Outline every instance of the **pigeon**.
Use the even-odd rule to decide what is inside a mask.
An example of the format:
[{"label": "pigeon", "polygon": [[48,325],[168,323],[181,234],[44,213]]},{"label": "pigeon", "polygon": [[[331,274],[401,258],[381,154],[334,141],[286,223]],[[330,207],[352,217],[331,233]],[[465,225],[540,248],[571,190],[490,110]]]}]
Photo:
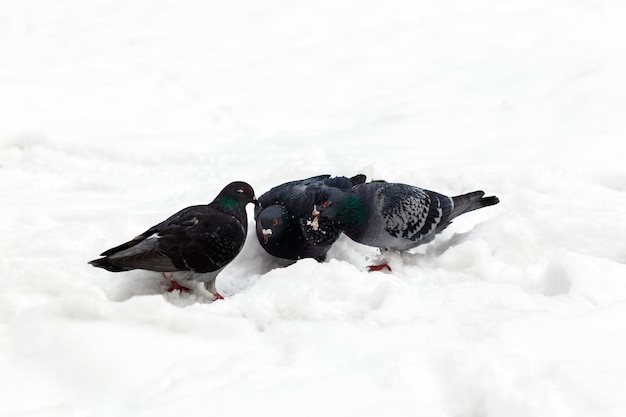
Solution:
[{"label": "pigeon", "polygon": [[[327,199],[330,190],[349,189],[355,185],[363,183],[366,179],[365,175],[360,174],[350,178],[340,176],[320,175],[305,179],[288,182],[274,187],[259,197],[259,206],[255,209],[256,233],[260,244],[268,254],[284,259],[297,260],[305,258],[313,258],[320,262],[325,260],[327,252],[340,235],[340,230],[335,233],[317,232],[319,225],[315,222],[307,225],[303,218],[310,213],[315,201]],[[306,237],[302,229],[306,228],[315,228],[315,231],[310,230]]]},{"label": "pigeon", "polygon": [[217,298],[221,298],[215,287],[215,280],[219,272],[235,258],[242,249],[247,233],[247,215],[245,207],[248,203],[258,204],[251,186],[244,182],[232,182],[225,187],[210,204],[187,207],[129,241],[106,251],[101,254],[102,258],[92,260],[88,264],[114,272],[119,272],[140,269],[161,272],[172,284],[170,291],[177,289],[182,291],[188,288],[180,283],[191,280],[204,282],[206,288]]},{"label": "pigeon", "polygon": [[[315,234],[322,232],[333,234],[343,231],[350,239],[362,244],[386,250],[405,251],[433,240],[436,234],[445,229],[453,219],[462,214],[499,203],[499,199],[494,196],[484,197],[484,191],[476,191],[453,197],[449,197],[436,192],[405,184],[380,181],[371,182],[357,185],[348,190],[332,190],[327,200],[317,200],[310,208],[309,215],[304,219],[308,223],[317,223],[319,227]],[[369,267],[376,270],[390,268],[387,264]]]}]

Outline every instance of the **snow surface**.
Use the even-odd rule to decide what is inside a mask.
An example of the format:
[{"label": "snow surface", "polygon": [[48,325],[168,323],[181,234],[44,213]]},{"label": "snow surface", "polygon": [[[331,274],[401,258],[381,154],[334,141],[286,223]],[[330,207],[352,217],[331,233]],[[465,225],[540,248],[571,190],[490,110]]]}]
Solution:
[{"label": "snow surface", "polygon": [[[2,190],[0,232],[0,416],[491,416],[625,416],[626,404],[626,173],[622,144],[626,128],[626,53],[626,5],[623,1],[491,0],[434,2],[364,1],[82,0],[0,0],[0,185]],[[227,298],[213,303],[199,288],[194,294],[164,293],[165,282],[159,274],[142,271],[114,274],[86,265],[101,252],[128,239],[184,207],[209,201],[231,180],[249,181],[259,195],[278,183],[318,174],[353,175],[361,171],[375,178],[417,185],[451,195],[482,189],[501,198],[501,204],[462,216],[432,243],[390,259],[393,273],[367,273],[364,269],[379,253],[341,237],[322,264],[308,259],[289,266],[266,255],[251,233],[241,255],[218,276],[217,287]]]}]

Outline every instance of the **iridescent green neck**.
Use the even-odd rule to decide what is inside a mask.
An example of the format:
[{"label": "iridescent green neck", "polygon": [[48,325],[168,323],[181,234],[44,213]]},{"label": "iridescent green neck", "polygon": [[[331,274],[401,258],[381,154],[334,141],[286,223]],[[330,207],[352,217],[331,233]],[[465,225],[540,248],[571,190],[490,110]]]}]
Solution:
[{"label": "iridescent green neck", "polygon": [[245,209],[237,199],[229,196],[227,196],[222,198],[217,201],[217,209],[223,212],[231,215],[238,219],[241,223],[247,224],[247,214]]},{"label": "iridescent green neck", "polygon": [[361,226],[366,220],[366,210],[361,198],[358,194],[349,194],[342,200],[337,209],[337,217],[343,224],[354,226]]},{"label": "iridescent green neck", "polygon": [[241,207],[239,203],[234,197],[228,196],[219,200],[219,205],[229,210],[237,209]]}]

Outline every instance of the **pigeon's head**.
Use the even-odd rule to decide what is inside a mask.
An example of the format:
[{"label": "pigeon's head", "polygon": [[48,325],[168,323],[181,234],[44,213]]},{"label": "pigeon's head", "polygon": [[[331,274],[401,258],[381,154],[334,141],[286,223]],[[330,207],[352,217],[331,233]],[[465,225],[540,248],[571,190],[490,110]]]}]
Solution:
[{"label": "pigeon's head", "polygon": [[273,205],[261,210],[256,220],[257,236],[261,245],[275,245],[279,243],[288,230],[288,215],[283,205]]},{"label": "pigeon's head", "polygon": [[315,203],[312,208],[312,210],[309,214],[309,218],[312,223],[311,226],[315,231],[319,226],[319,222],[323,220],[337,221],[340,214],[340,210],[344,203],[345,198],[348,192],[347,191],[332,187],[325,187],[318,191],[314,199]]},{"label": "pigeon's head", "polygon": [[328,229],[341,228],[346,226],[359,225],[363,223],[365,216],[365,209],[360,195],[349,190],[343,190],[334,189],[318,198],[310,213],[306,218],[306,224],[314,231]]},{"label": "pigeon's head", "polygon": [[314,199],[314,203],[310,210],[300,220],[300,225],[306,241],[314,245],[329,241],[333,241],[338,237],[341,232],[337,208],[340,207],[343,195],[343,190],[331,187],[325,187],[317,191]]},{"label": "pigeon's head", "polygon": [[258,206],[258,202],[255,197],[253,188],[245,182],[237,181],[229,184],[223,189],[217,197],[216,200],[222,202],[225,207],[235,204],[241,207],[245,207],[248,203],[252,203]]},{"label": "pigeon's head", "polygon": [[334,209],[331,209],[332,204],[328,201],[322,201],[319,206],[314,204],[313,210],[304,217],[300,219],[300,225],[304,238],[309,245],[330,245],[338,238],[342,231],[340,223],[335,216],[336,213]]}]

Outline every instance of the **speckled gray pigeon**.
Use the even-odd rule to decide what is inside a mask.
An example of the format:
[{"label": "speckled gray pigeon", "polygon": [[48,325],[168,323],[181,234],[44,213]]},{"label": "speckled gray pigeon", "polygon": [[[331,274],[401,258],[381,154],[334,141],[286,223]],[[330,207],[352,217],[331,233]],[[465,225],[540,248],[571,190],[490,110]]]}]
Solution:
[{"label": "speckled gray pigeon", "polygon": [[484,197],[484,191],[477,191],[457,196],[451,197],[410,185],[380,181],[357,185],[348,190],[333,190],[325,200],[317,200],[308,218],[306,223],[318,223],[318,231],[305,230],[305,234],[334,233],[342,231],[352,240],[367,245],[387,249],[403,251],[431,241],[440,232],[448,226],[455,217],[473,210],[497,204],[499,200],[496,196]]},{"label": "speckled gray pigeon", "polygon": [[325,233],[310,233],[305,237],[302,229],[306,227],[304,218],[310,214],[316,201],[323,201],[327,199],[331,190],[348,189],[365,181],[365,175],[359,175],[349,178],[341,176],[319,175],[310,178],[288,182],[274,187],[259,197],[260,206],[255,209],[256,231],[258,239],[262,247],[270,254],[277,257],[294,260],[305,258],[313,258],[319,261],[323,261],[332,244],[339,236],[341,231]]},{"label": "speckled gray pigeon", "polygon": [[93,266],[103,268],[112,272],[119,272],[140,269],[161,272],[172,282],[172,289],[186,289],[181,283],[190,280],[204,282],[207,289],[218,298],[222,298],[215,289],[215,279],[219,272],[236,257],[242,248],[247,234],[247,215],[245,207],[248,203],[257,204],[252,187],[244,182],[233,182],[226,186],[210,204],[187,207],[129,241],[102,253],[103,257],[89,262]]}]

